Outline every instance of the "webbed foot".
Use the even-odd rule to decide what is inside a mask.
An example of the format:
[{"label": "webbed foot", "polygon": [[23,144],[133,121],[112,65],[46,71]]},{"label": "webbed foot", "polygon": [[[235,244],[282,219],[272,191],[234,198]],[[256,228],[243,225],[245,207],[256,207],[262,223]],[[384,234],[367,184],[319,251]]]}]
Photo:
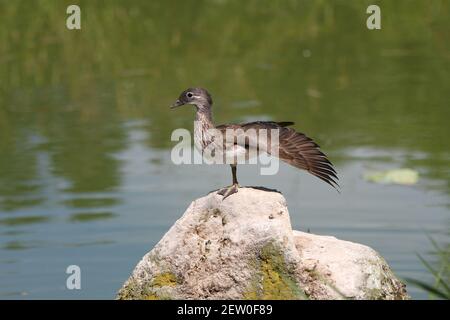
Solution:
[{"label": "webbed foot", "polygon": [[225,188],[221,189],[217,192],[218,194],[223,196],[223,197],[222,201],[233,194],[238,192],[239,185],[238,184],[234,184],[230,186]]}]

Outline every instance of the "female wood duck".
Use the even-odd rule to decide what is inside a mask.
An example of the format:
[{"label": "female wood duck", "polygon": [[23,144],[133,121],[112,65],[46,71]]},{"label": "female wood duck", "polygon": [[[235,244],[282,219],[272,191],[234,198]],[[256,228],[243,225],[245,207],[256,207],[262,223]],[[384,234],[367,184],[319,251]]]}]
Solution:
[{"label": "female wood duck", "polygon": [[[324,153],[319,150],[319,146],[309,137],[288,127],[294,124],[293,122],[258,121],[240,124],[227,124],[215,126],[212,119],[212,97],[205,88],[189,88],[181,93],[179,97],[171,107],[171,109],[190,104],[196,106],[196,112],[194,130],[194,139],[196,148],[203,154],[206,148],[212,146],[218,150],[225,150],[226,163],[230,164],[232,172],[232,185],[222,189],[218,192],[224,199],[237,192],[239,187],[236,174],[237,162],[229,159],[236,159],[241,156],[247,156],[253,151],[263,151],[270,153],[267,147],[268,143],[262,144],[259,139],[240,139],[238,137],[251,129],[258,135],[263,129],[267,131],[278,130],[278,150],[275,154],[283,161],[297,168],[305,170],[337,189],[339,186],[336,182],[338,178],[335,169]],[[221,133],[223,137],[231,132],[235,135],[234,139],[215,139],[212,128]]]}]

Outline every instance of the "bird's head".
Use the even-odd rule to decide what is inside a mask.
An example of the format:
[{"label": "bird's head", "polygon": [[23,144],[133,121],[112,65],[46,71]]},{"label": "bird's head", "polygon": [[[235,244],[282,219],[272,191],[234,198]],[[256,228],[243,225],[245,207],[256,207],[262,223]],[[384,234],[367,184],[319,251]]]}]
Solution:
[{"label": "bird's head", "polygon": [[175,102],[175,103],[171,105],[171,109],[173,109],[185,105],[189,104],[194,105],[199,109],[206,108],[210,108],[212,104],[212,99],[210,95],[206,89],[200,88],[189,88],[182,92],[179,97]]}]

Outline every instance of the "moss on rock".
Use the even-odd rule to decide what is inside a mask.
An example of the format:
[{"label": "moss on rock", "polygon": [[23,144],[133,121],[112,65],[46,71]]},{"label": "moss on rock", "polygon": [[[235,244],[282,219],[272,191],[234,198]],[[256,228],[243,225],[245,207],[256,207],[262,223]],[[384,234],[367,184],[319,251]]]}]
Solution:
[{"label": "moss on rock", "polygon": [[244,299],[255,300],[292,300],[305,298],[305,295],[299,287],[293,275],[293,269],[286,262],[282,251],[273,243],[269,243],[262,247],[259,255],[255,264],[257,271],[255,276],[251,282],[248,291],[244,293]]},{"label": "moss on rock", "polygon": [[177,285],[178,281],[176,275],[170,272],[166,272],[156,275],[153,279],[151,285],[153,287],[162,287],[166,286],[173,287]]},{"label": "moss on rock", "polygon": [[176,275],[170,272],[164,272],[154,276],[151,281],[143,284],[140,284],[134,279],[129,280],[123,288],[118,292],[117,299],[122,300],[164,300],[171,299],[171,296],[167,293],[165,289],[174,287],[179,284],[178,277],[177,279]]},{"label": "moss on rock", "polygon": [[117,295],[117,299],[120,300],[127,300],[142,299],[144,295],[140,286],[135,279],[130,278],[125,284],[119,291]]}]

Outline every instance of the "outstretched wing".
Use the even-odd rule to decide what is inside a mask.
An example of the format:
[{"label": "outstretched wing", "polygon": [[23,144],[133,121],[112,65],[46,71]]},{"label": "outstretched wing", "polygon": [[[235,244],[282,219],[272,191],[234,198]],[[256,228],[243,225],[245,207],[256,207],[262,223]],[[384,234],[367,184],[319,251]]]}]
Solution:
[{"label": "outstretched wing", "polygon": [[[222,125],[215,127],[223,132],[227,129],[242,129],[244,132],[249,129],[253,129],[257,131],[264,129],[268,130],[275,129],[279,129],[279,142],[278,157],[285,162],[297,168],[305,170],[324,181],[335,188],[339,187],[337,174],[332,164],[324,153],[320,149],[318,144],[304,134],[287,127],[295,123],[292,122],[258,121],[241,124],[236,124]],[[252,144],[256,144],[255,142],[246,140],[244,147],[248,149]],[[269,153],[270,150],[263,150]],[[260,150],[260,145],[256,146]]]},{"label": "outstretched wing", "polygon": [[279,135],[279,152],[278,157],[293,166],[307,171],[329,184],[335,188],[339,186],[337,182],[338,179],[337,174],[332,164],[327,157],[319,148],[318,144],[304,134],[297,132],[291,128],[281,128]]}]

